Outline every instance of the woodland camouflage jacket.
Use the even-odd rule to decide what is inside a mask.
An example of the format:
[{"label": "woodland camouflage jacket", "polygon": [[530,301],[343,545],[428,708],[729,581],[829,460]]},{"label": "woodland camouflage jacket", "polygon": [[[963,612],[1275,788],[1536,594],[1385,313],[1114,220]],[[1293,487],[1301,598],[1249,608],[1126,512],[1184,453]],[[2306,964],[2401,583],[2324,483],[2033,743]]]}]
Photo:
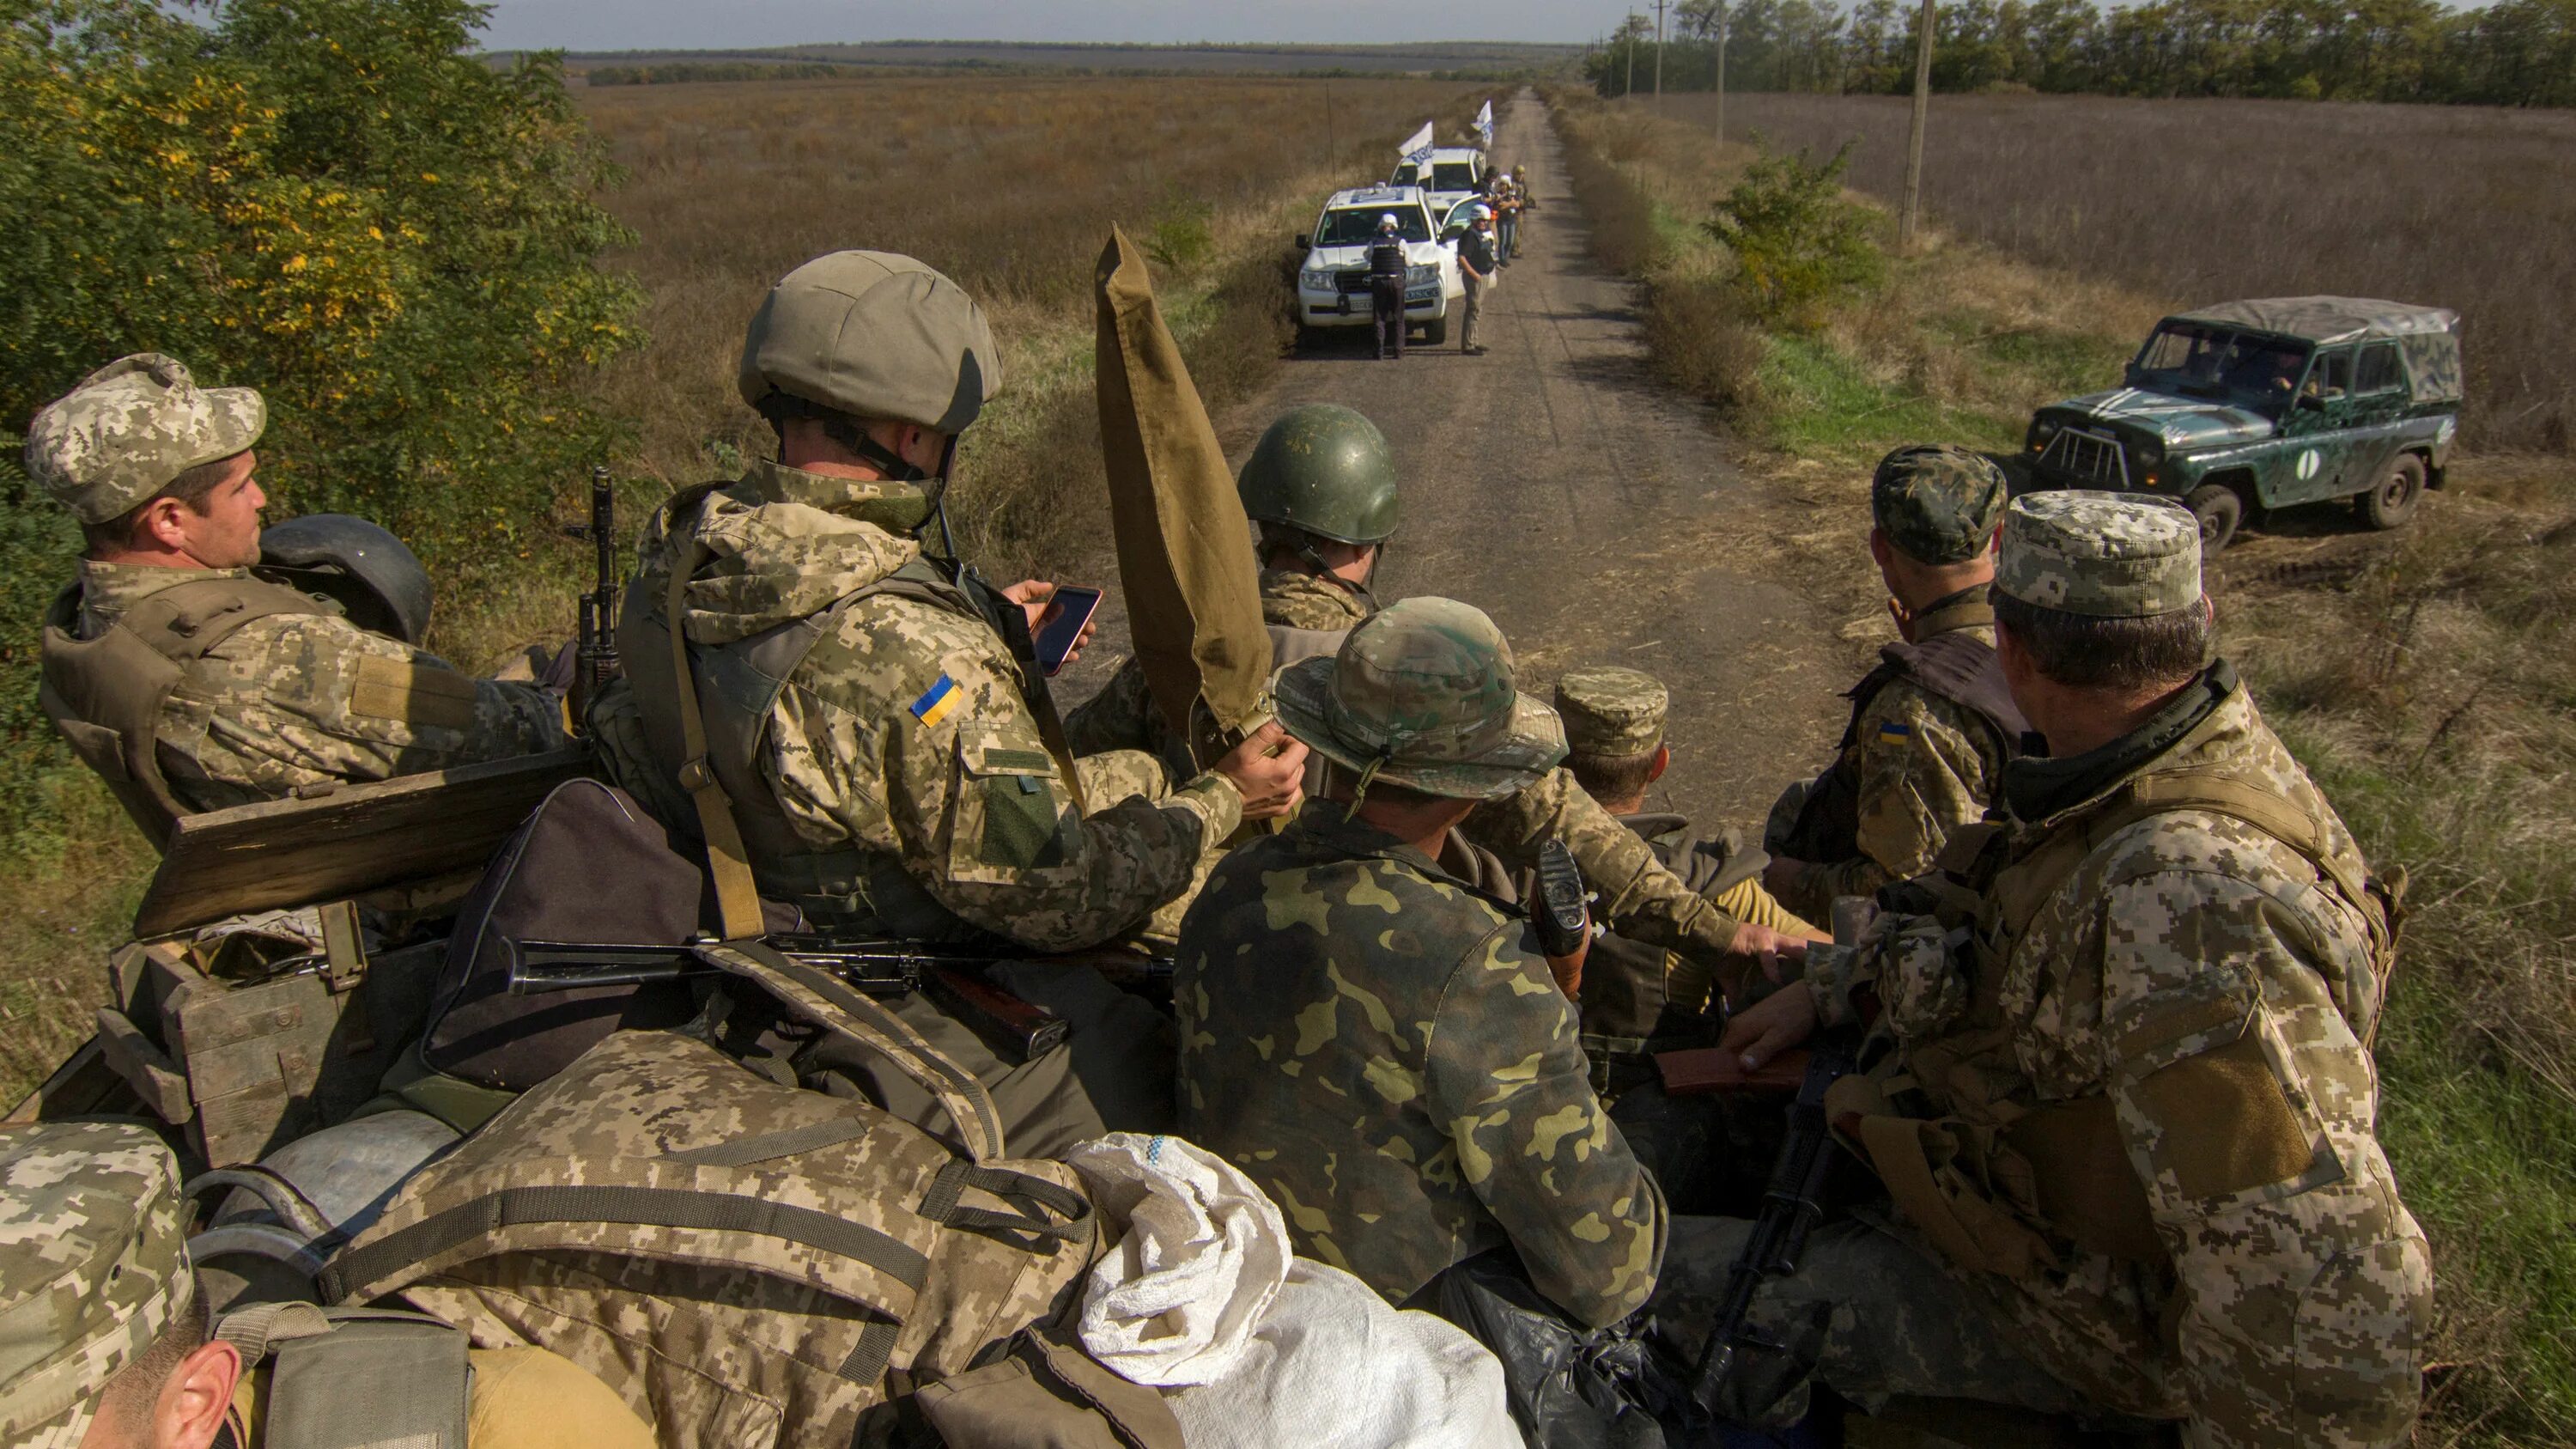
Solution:
[{"label": "woodland camouflage jacket", "polygon": [[1286,833],[1256,841],[1222,862],[1184,921],[1175,992],[1181,1022],[1181,1132],[1240,1165],[1282,1207],[1299,1253],[1350,1270],[1391,1301],[1401,1301],[1452,1263],[1510,1244],[1543,1294],[1585,1323],[1610,1323],[1642,1305],[1659,1271],[1666,1222],[1660,1194],[1591,1090],[1573,1013],[1520,919],[1504,913],[1419,853],[1363,823],[1344,823],[1341,804],[1311,802]]},{"label": "woodland camouflage jacket", "polygon": [[[557,749],[567,743],[557,699],[533,684],[472,678],[399,640],[363,629],[334,612],[319,612],[253,618],[189,666],[162,708],[157,737],[163,770],[179,802],[201,812],[283,798],[299,787],[334,782],[367,782]],[[136,603],[175,585],[246,576],[246,570],[213,571],[84,561],[81,565],[76,636],[96,639]]]},{"label": "woodland camouflage jacket", "polygon": [[[1856,989],[1869,982],[1902,1049],[1889,1076],[1899,1110],[2008,1127],[2021,1112],[2109,1100],[2124,1193],[2142,1196],[2153,1239],[2142,1258],[2075,1247],[2035,1216],[2055,1259],[2018,1276],[1987,1270],[1961,1273],[2014,1327],[2016,1341],[2060,1378],[2117,1411],[2190,1420],[2195,1446],[2378,1446],[2404,1442],[2415,1410],[2433,1293],[2425,1238],[2403,1205],[2374,1131],[2378,1080],[2366,1045],[2384,989],[2369,917],[2300,852],[2243,819],[2205,809],[2167,811],[2093,837],[2085,829],[2139,784],[2216,777],[2245,784],[2321,823],[2322,855],[2356,881],[2362,865],[2352,838],[2221,662],[2165,713],[2126,739],[2070,761],[2016,760],[2006,775],[2005,865],[1982,910],[1975,967],[1962,969],[1932,917],[1882,917],[1859,952],[1819,949],[1807,965],[1827,1020],[1851,1015]],[[2072,832],[2092,845],[2037,906],[2019,940],[1997,936],[1995,907],[2033,851]]]}]

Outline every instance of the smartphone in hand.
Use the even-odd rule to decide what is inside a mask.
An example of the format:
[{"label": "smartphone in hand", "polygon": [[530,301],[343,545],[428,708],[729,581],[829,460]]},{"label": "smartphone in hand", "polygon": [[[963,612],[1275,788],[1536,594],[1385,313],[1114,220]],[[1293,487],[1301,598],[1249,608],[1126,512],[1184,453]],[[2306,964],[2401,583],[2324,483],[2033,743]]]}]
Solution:
[{"label": "smartphone in hand", "polygon": [[1097,609],[1103,596],[1101,590],[1072,586],[1059,586],[1049,600],[1049,607],[1032,639],[1033,654],[1046,676],[1052,677],[1059,673]]}]

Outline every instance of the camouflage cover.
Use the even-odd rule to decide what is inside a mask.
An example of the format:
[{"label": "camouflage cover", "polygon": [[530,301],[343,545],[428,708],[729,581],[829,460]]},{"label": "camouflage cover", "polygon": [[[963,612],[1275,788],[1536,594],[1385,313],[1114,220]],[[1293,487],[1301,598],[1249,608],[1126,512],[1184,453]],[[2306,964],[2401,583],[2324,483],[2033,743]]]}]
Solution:
[{"label": "camouflage cover", "polygon": [[887,1012],[828,978],[770,956],[724,953],[724,960],[827,1035],[805,1061],[838,1047],[862,1049],[912,1075],[963,1123],[961,1152],[864,1101],[778,1085],[692,1037],[652,1031],[615,1034],[406,1185],[378,1221],[335,1257],[323,1281],[330,1300],[358,1303],[399,1291],[412,1305],[466,1328],[479,1348],[540,1345],[591,1371],[618,1392],[669,1449],[772,1445],[841,1449],[898,1389],[888,1374],[925,1384],[962,1372],[991,1345],[1060,1310],[1094,1257],[1094,1223],[1072,1170],[1057,1163],[999,1159],[1000,1136],[981,1088]]},{"label": "camouflage cover", "polygon": [[2141,618],[2175,612],[2198,604],[2202,598],[2201,537],[2197,520],[2176,501],[2150,495],[2081,490],[2041,492],[2015,500],[2006,511],[1994,586],[2000,593],[2033,606],[2097,618]]},{"label": "camouflage cover", "polygon": [[160,353],[143,353],[126,356],[90,374],[69,393],[39,411],[29,425],[22,458],[28,474],[85,523],[103,523],[116,518],[155,495],[188,469],[242,452],[255,444],[267,423],[264,399],[252,388],[199,388],[184,365]]},{"label": "camouflage cover", "polygon": [[2453,310],[2380,300],[2329,296],[2234,301],[2179,314],[2169,321],[2201,322],[2265,332],[2320,344],[2386,337],[2398,338],[2406,358],[2416,403],[2459,402],[2463,395],[2459,340],[2460,318]]}]

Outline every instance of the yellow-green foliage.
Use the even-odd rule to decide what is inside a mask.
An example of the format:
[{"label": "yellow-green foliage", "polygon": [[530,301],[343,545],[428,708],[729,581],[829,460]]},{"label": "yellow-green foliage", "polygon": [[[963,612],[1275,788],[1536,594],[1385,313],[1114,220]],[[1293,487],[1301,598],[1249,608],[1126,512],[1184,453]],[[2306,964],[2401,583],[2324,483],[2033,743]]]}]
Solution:
[{"label": "yellow-green foliage", "polygon": [[[210,382],[260,387],[271,406],[260,477],[282,513],[332,509],[369,514],[408,536],[448,586],[463,584],[542,525],[551,489],[607,437],[569,391],[573,376],[632,342],[633,287],[592,269],[594,255],[629,238],[590,198],[609,170],[546,60],[499,72],[465,53],[480,10],[459,0],[231,0],[202,25],[141,0],[19,0],[0,9],[0,294],[0,424],[13,428],[91,369],[129,350],[168,351]],[[0,783],[11,796],[58,757],[32,702],[33,623],[47,594],[67,578],[74,544],[69,522],[10,465],[0,470]]]}]

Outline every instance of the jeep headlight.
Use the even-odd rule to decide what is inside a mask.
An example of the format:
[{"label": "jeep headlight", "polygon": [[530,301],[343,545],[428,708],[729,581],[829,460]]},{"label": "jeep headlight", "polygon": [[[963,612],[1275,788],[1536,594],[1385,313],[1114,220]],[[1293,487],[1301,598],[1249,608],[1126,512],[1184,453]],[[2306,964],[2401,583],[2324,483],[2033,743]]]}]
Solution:
[{"label": "jeep headlight", "polygon": [[1439,270],[1436,264],[1411,264],[1407,270],[1407,285],[1416,287],[1433,284],[1438,280]]},{"label": "jeep headlight", "polygon": [[2027,441],[2029,447],[2034,450],[2040,449],[2061,430],[2061,425],[2057,420],[2046,418],[2034,419],[2029,429]]},{"label": "jeep headlight", "polygon": [[1327,270],[1310,270],[1301,271],[1300,281],[1303,289],[1319,291],[1331,291],[1335,284],[1334,272]]},{"label": "jeep headlight", "polygon": [[2137,443],[2136,456],[2141,465],[2152,468],[2162,462],[2165,456],[2165,449],[2161,438],[2148,438]]}]

